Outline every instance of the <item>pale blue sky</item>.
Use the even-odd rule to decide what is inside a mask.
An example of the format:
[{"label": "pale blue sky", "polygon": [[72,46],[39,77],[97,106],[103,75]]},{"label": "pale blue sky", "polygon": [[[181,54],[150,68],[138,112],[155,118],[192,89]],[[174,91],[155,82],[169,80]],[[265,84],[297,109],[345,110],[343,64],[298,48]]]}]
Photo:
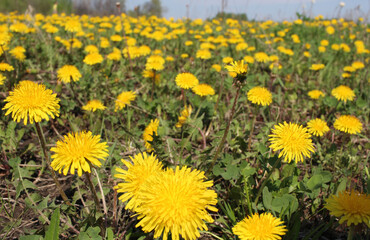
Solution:
[{"label": "pale blue sky", "polygon": [[[265,20],[269,19],[278,20],[292,20],[297,18],[295,14],[298,10],[301,14],[304,8],[308,16],[311,12],[313,16],[321,14],[329,18],[334,18],[338,17],[340,12],[340,17],[355,17],[353,18],[364,17],[368,22],[370,17],[370,0],[224,0],[227,4],[225,10],[227,12],[242,13],[246,13],[249,19]],[[170,17],[179,18],[186,17],[186,5],[189,4],[189,17],[194,19],[196,18],[200,18],[204,19],[208,17],[212,17],[221,10],[221,0],[162,0],[162,5],[168,10],[164,13],[164,17],[168,18]],[[126,0],[126,5],[127,9],[132,9],[136,6],[142,4],[149,0]],[[346,5],[340,9],[339,6],[342,1]]]}]

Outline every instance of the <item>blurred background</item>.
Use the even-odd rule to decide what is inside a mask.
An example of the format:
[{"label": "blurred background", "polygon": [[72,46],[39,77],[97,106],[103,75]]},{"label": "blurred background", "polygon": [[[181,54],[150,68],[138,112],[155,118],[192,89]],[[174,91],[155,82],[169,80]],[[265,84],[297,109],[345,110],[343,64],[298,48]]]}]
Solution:
[{"label": "blurred background", "polygon": [[370,12],[370,0],[349,0],[345,1],[333,0],[226,0],[0,0],[0,12],[8,13],[15,11],[19,13],[29,12],[34,13],[52,14],[53,12],[70,14],[72,13],[80,15],[84,14],[101,16],[106,15],[117,14],[116,2],[120,2],[120,11],[132,16],[151,15],[155,15],[159,17],[174,18],[176,19],[186,17],[194,19],[199,18],[204,19],[218,17],[222,15],[243,20],[264,20],[271,19],[277,21],[297,19],[297,15],[307,17],[313,17],[320,14],[327,18],[343,18],[356,20],[360,17],[364,18],[365,22],[369,22]]}]

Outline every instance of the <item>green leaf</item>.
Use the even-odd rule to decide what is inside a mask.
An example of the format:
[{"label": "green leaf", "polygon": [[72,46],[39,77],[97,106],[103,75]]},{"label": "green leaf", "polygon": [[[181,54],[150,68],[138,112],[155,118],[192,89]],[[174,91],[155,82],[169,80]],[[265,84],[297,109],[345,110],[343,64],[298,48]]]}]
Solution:
[{"label": "green leaf", "polygon": [[100,228],[98,227],[90,227],[84,232],[80,232],[78,240],[102,240],[102,238],[99,234],[100,232]]},{"label": "green leaf", "polygon": [[107,228],[106,231],[106,239],[109,240],[113,240],[114,235],[112,229],[111,228]]},{"label": "green leaf", "polygon": [[272,199],[272,194],[269,192],[268,187],[265,187],[262,192],[263,193],[262,198],[263,196],[263,204],[265,207],[265,208],[270,210],[272,206],[271,207]]},{"label": "green leaf", "polygon": [[27,236],[22,236],[18,239],[21,240],[43,240],[43,237],[39,235],[29,235]]},{"label": "green leaf", "polygon": [[227,166],[226,171],[227,172],[221,173],[221,176],[226,180],[234,179],[238,178],[239,172],[239,170],[237,166],[235,165],[231,165],[231,164]]},{"label": "green leaf", "polygon": [[47,231],[46,230],[45,238],[48,240],[58,240],[59,238],[59,232],[60,214],[60,209],[58,208],[56,208],[53,213],[51,219],[49,227]]}]

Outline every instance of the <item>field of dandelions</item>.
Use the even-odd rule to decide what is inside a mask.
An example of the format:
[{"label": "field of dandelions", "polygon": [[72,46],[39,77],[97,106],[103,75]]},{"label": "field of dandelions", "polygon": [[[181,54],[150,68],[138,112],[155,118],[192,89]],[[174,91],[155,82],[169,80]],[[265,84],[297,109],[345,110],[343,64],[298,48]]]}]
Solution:
[{"label": "field of dandelions", "polygon": [[55,15],[20,15],[13,13],[0,16],[0,239],[40,240],[71,239],[175,239],[242,239],[365,239],[369,237],[370,218],[369,149],[369,65],[370,27],[364,20],[325,19],[321,16],[282,22],[266,21],[238,21],[233,19],[193,20],[162,19],[155,17],[129,17],[124,14],[104,17]]}]

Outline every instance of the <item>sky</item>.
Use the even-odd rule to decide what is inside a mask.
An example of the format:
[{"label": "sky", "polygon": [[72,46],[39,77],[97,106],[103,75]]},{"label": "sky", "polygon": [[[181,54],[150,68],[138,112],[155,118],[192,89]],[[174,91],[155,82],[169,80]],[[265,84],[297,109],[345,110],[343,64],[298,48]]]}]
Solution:
[{"label": "sky", "polygon": [[[297,12],[302,13],[304,10],[307,16],[316,16],[320,14],[328,18],[336,18],[340,17],[355,18],[362,17],[369,22],[370,14],[370,0],[223,0],[226,3],[225,12],[242,13],[246,13],[249,19],[262,20],[266,20],[271,19],[276,21],[287,20],[293,20],[297,18],[295,13]],[[161,0],[162,6],[168,10],[163,14],[166,19],[172,17],[176,19],[186,17],[187,15],[187,10],[186,5],[189,5],[189,17],[193,19],[200,18],[204,19],[215,16],[221,9],[222,0],[165,0]],[[126,8],[129,10],[150,0],[126,0]],[[340,7],[340,3],[344,3],[344,7]]]}]

